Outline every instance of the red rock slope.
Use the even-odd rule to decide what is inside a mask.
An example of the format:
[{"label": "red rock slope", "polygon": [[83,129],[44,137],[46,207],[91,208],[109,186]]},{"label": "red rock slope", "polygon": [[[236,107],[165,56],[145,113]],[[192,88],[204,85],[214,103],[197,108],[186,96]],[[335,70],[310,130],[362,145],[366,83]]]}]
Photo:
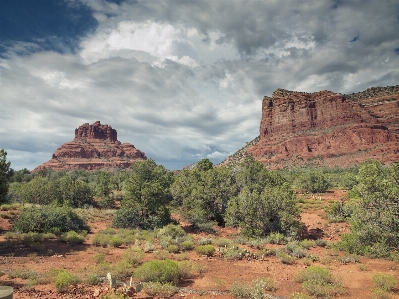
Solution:
[{"label": "red rock slope", "polygon": [[324,91],[314,93],[294,92],[281,89],[277,89],[271,97],[264,96],[262,107],[262,117],[260,127],[260,136],[234,155],[228,158],[223,164],[233,163],[249,153],[263,163],[271,168],[293,167],[307,165],[332,167],[337,166],[345,167],[358,164],[368,158],[376,159],[389,164],[399,160],[399,86],[371,88],[361,93],[345,95]]},{"label": "red rock slope", "polygon": [[45,169],[61,170],[82,169],[90,170],[105,169],[128,168],[134,161],[146,159],[145,153],[142,152],[129,143],[122,143],[117,140],[117,131],[108,125],[101,125],[100,121],[96,121],[93,125],[86,123],[75,129],[75,137],[73,141],[65,143],[58,148],[52,155],[52,159],[35,168],[34,171]]}]

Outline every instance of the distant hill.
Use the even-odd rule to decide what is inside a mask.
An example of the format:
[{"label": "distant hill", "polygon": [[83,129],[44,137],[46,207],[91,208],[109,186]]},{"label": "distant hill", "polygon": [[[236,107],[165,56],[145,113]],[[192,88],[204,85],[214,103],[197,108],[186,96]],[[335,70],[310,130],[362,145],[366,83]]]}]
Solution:
[{"label": "distant hill", "polygon": [[276,168],[310,166],[347,167],[361,163],[365,159],[375,159],[387,164],[399,161],[399,85],[384,87],[374,87],[362,92],[345,95],[328,91],[323,91],[312,93],[299,92],[277,89],[271,97],[264,96],[262,104],[262,117],[260,125],[260,135],[241,149],[220,164],[223,165],[239,163],[248,153],[270,168]]}]

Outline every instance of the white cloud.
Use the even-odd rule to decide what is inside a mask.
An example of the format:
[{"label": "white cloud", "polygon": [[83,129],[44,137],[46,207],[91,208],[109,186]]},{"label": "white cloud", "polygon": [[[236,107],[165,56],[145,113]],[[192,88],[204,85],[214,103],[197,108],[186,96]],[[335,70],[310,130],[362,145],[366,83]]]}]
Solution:
[{"label": "white cloud", "polygon": [[[93,16],[99,23],[96,29],[78,40],[79,47],[75,54],[63,54],[42,50],[34,43],[15,42],[0,61],[0,99],[2,112],[0,116],[0,147],[8,149],[14,168],[46,161],[58,146],[73,139],[75,128],[84,123],[99,120],[116,128],[119,141],[131,143],[151,157],[171,168],[178,168],[202,158],[222,159],[240,148],[258,135],[262,98],[279,87],[294,90],[307,91],[330,90],[343,93],[360,91],[372,86],[396,85],[399,80],[399,56],[394,52],[399,46],[397,12],[399,5],[391,1],[352,3],[343,2],[336,10],[329,1],[300,1],[294,7],[286,1],[166,1],[126,1],[118,5],[104,0],[81,0],[93,10]],[[360,36],[356,42],[349,43],[356,36]]]}]

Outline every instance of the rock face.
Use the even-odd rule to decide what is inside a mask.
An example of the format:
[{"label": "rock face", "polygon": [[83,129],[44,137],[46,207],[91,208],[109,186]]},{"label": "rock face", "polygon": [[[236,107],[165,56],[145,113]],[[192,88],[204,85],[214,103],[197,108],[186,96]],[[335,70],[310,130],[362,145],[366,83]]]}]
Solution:
[{"label": "rock face", "polygon": [[252,155],[258,160],[271,168],[295,167],[307,165],[332,167],[337,166],[346,167],[358,164],[368,158],[375,159],[388,164],[399,160],[399,86],[369,88],[363,92],[347,95],[324,91],[313,93],[295,92],[282,89],[277,89],[271,97],[264,96],[262,107],[262,117],[260,125],[260,136],[247,145],[235,154],[227,159],[223,164],[233,163],[248,154]]},{"label": "rock face", "polygon": [[52,159],[35,168],[34,171],[38,171],[42,169],[64,170],[81,169],[92,170],[105,169],[128,168],[134,161],[147,159],[144,153],[135,148],[133,144],[123,143],[117,140],[117,131],[108,125],[101,125],[100,121],[96,121],[93,125],[86,123],[75,129],[75,139],[62,145],[52,154]]}]

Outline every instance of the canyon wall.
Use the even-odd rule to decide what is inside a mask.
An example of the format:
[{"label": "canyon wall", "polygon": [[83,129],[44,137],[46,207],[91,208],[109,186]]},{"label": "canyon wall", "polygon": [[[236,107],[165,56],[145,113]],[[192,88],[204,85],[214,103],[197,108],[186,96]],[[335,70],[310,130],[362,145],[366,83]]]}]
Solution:
[{"label": "canyon wall", "polygon": [[295,92],[282,89],[278,89],[269,97],[265,96],[262,103],[262,115],[259,137],[252,142],[251,146],[247,146],[228,158],[221,164],[228,164],[235,163],[247,154],[250,154],[270,168],[297,167],[308,165],[313,166],[346,167],[358,164],[367,158],[375,159],[388,164],[399,161],[399,86],[371,88],[363,92],[347,95],[326,91],[322,91],[313,93]]}]

